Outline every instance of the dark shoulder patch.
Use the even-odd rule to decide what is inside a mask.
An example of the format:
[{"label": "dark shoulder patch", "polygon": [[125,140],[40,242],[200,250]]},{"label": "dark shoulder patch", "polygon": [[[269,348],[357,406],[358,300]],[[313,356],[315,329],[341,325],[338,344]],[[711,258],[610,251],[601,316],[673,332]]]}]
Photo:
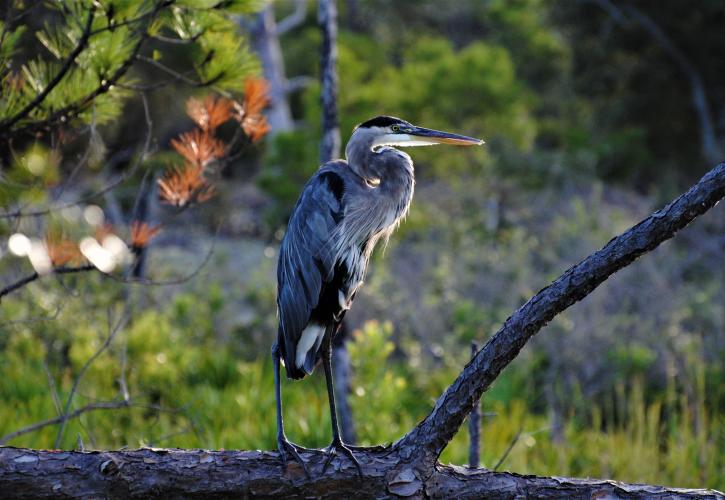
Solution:
[{"label": "dark shoulder patch", "polygon": [[395,124],[405,124],[406,122],[399,118],[385,115],[381,115],[360,124],[358,127],[364,128],[379,127],[386,127],[391,126]]},{"label": "dark shoulder patch", "polygon": [[344,184],[343,180],[339,174],[332,172],[325,172],[320,175],[320,179],[326,182],[328,186],[338,202],[341,202],[344,192]]}]

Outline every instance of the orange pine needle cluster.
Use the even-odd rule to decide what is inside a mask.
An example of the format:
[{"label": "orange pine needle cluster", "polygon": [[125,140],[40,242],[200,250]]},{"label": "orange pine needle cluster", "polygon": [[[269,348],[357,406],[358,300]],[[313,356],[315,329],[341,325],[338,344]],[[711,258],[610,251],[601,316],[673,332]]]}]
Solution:
[{"label": "orange pine needle cluster", "polygon": [[77,245],[71,241],[63,239],[61,235],[49,233],[44,240],[46,251],[51,262],[54,267],[63,266],[70,263],[77,263],[82,262],[84,258]]},{"label": "orange pine needle cluster", "polygon": [[186,108],[187,113],[197,126],[194,130],[180,134],[179,139],[172,139],[171,143],[176,152],[186,160],[182,167],[171,167],[166,170],[162,178],[158,180],[159,196],[163,202],[178,207],[182,207],[194,202],[204,202],[214,195],[214,187],[205,177],[207,167],[212,162],[220,159],[227,153],[225,144],[214,136],[218,127],[230,119],[238,121],[247,136],[254,142],[259,141],[271,128],[262,112],[269,102],[268,92],[269,86],[265,80],[253,78],[246,81],[244,100],[240,103],[224,97],[208,96],[203,100],[192,98],[187,101]]},{"label": "orange pine needle cluster", "polygon": [[244,99],[242,104],[234,102],[234,112],[233,117],[239,122],[247,136],[254,142],[256,142],[269,132],[270,128],[266,118],[262,113],[263,109],[269,104],[269,85],[266,80],[257,78],[251,78],[245,82],[245,92]]},{"label": "orange pine needle cluster", "polygon": [[191,98],[187,101],[186,108],[187,113],[202,131],[213,131],[221,125],[232,118],[232,111],[233,101],[224,97],[216,97],[209,95],[202,101],[195,98]]},{"label": "orange pine needle cluster", "polygon": [[180,167],[172,167],[166,170],[163,177],[158,180],[159,191],[159,195],[163,202],[178,207],[183,207],[191,203],[196,202],[200,203],[206,201],[212,197],[214,193],[214,187],[204,177],[204,173],[203,166],[188,163]]},{"label": "orange pine needle cluster", "polygon": [[196,129],[189,132],[182,133],[178,139],[171,139],[172,145],[177,152],[189,162],[193,164],[202,166],[214,160],[223,157],[226,148],[222,142],[214,137],[207,131],[200,129]]},{"label": "orange pine needle cluster", "polygon": [[145,222],[137,221],[133,221],[131,225],[131,246],[135,249],[141,249],[146,247],[149,243],[161,230],[161,224],[153,226]]}]

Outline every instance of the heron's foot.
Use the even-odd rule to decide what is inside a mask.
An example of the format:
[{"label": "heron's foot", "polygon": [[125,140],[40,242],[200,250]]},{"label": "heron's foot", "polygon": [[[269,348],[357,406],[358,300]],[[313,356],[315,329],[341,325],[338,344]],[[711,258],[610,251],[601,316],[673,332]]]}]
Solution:
[{"label": "heron's foot", "polygon": [[285,436],[281,436],[278,436],[277,443],[279,454],[284,466],[286,466],[291,456],[302,468],[308,479],[311,477],[305,461],[303,460],[298,451],[297,446],[287,440]]},{"label": "heron's foot", "polygon": [[361,465],[350,448],[347,447],[341,440],[337,439],[332,442],[330,446],[323,450],[328,456],[323,468],[323,475],[324,473],[334,457],[336,457],[338,453],[340,453],[348,457],[357,469],[358,475],[362,480],[363,474]]}]

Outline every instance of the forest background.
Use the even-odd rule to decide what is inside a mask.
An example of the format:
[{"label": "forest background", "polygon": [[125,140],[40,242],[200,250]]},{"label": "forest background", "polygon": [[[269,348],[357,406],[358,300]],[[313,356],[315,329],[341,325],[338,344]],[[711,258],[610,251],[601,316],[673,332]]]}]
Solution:
[{"label": "forest background", "polygon": [[[82,38],[89,3],[15,2],[2,13],[1,75],[0,284],[4,288],[37,271],[41,277],[2,297],[0,304],[0,442],[37,448],[115,448],[144,446],[273,449],[275,445],[274,402],[269,348],[276,333],[275,256],[290,212],[303,184],[318,167],[321,116],[319,74],[321,35],[314,2],[173,2],[98,2],[105,10],[92,13],[91,51],[47,97],[44,107],[12,123]],[[688,186],[721,159],[725,141],[725,99],[722,27],[725,15],[718,1],[648,3],[509,1],[413,1],[339,0],[339,115],[343,145],[355,124],[380,113],[400,116],[416,124],[485,138],[484,149],[429,148],[412,150],[418,179],[412,211],[385,251],[377,251],[347,324],[351,375],[347,396],[359,445],[394,441],[423,416],[470,356],[470,342],[483,343],[517,306],[567,268]],[[725,331],[725,213],[721,205],[647,258],[630,266],[550,324],[483,396],[482,465],[531,474],[610,477],[619,480],[722,489]],[[204,162],[206,186],[185,199],[171,197],[167,188],[193,130],[205,130],[191,102],[202,103],[209,94],[231,100],[244,110],[213,129],[226,151]],[[112,271],[43,275],[42,264],[17,249],[20,234],[45,248],[53,266],[75,265],[77,243],[100,232],[128,239],[132,263]],[[330,440],[323,378],[317,373],[308,382],[284,384],[288,433],[294,442],[319,448]],[[46,128],[53,115],[128,61],[127,71],[89,106]],[[443,453],[442,461],[462,464],[468,461],[468,436],[462,431]],[[157,8],[159,13],[137,53],[133,53],[142,21],[123,24]],[[266,126],[250,122],[258,89],[269,93]]]}]

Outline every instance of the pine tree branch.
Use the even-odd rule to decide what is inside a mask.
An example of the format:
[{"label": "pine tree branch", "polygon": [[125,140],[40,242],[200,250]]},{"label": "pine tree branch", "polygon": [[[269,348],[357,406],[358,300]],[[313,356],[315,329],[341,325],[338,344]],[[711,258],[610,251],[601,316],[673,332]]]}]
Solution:
[{"label": "pine tree branch", "polygon": [[[0,137],[9,138],[19,134],[35,132],[48,129],[60,122],[67,121],[80,113],[98,97],[113,88],[128,71],[136,60],[144,44],[151,35],[145,28],[139,36],[138,40],[132,49],[129,55],[114,72],[111,76],[102,80],[100,84],[92,91],[81,99],[58,110],[46,119],[35,121],[14,129],[8,126],[3,127],[0,132]],[[164,9],[173,4],[175,0],[164,0],[156,4],[148,16],[148,25],[152,24],[158,14]]]},{"label": "pine tree branch", "polygon": [[77,58],[86,47],[90,38],[92,23],[95,13],[96,5],[91,5],[83,32],[76,46],[66,59],[58,72],[42,91],[29,103],[14,116],[0,124],[0,127],[8,130],[16,123],[29,115],[34,109],[38,107],[49,94],[61,81],[70,70]]}]

